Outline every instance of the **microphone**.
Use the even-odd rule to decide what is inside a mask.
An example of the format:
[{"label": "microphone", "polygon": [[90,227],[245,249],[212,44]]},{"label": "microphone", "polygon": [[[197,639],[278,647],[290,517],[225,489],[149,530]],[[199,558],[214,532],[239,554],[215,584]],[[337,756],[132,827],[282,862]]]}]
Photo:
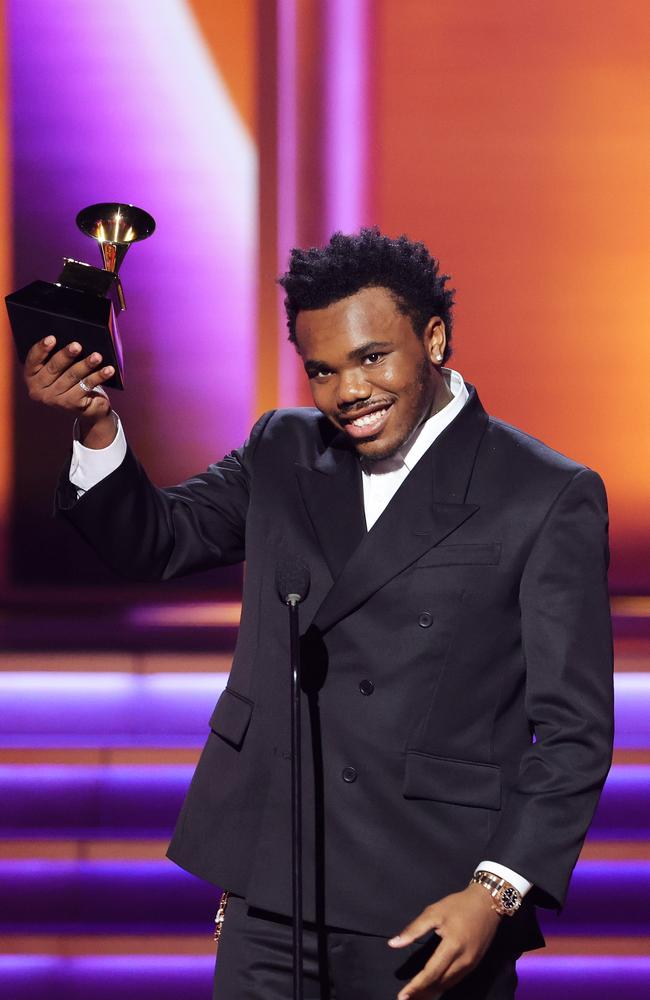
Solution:
[{"label": "microphone", "polygon": [[303,559],[294,553],[284,553],[277,565],[275,579],[279,597],[283,604],[295,607],[306,598],[310,587],[310,573],[309,568]]}]

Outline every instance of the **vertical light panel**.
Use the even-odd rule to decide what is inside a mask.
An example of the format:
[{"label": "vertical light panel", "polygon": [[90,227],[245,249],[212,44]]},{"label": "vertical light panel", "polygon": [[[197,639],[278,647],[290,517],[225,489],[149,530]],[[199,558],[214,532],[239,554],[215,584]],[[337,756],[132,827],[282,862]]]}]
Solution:
[{"label": "vertical light panel", "polygon": [[[296,245],[298,228],[297,177],[298,135],[297,106],[297,60],[298,32],[296,0],[278,0],[277,15],[277,40],[278,48],[277,81],[277,180],[278,184],[277,249],[278,274],[284,271],[288,264],[290,250]],[[279,405],[293,405],[299,397],[299,381],[301,374],[297,365],[295,347],[287,341],[286,317],[282,301],[284,295],[278,295],[279,365]]]},{"label": "vertical light panel", "polygon": [[[291,246],[323,245],[335,229],[352,231],[368,220],[369,184],[368,172],[369,74],[368,43],[370,8],[369,0],[278,0],[278,271],[285,269]],[[286,343],[284,311],[279,316],[279,401],[281,405],[311,404],[311,399],[302,368],[292,346]]]},{"label": "vertical light panel", "polygon": [[255,53],[255,40],[258,0],[239,0],[235,3],[230,0],[184,0],[191,10],[210,53],[211,59],[227,88],[231,100],[240,118],[251,134],[255,135],[256,121],[255,94],[256,88]]},{"label": "vertical light panel", "polygon": [[247,123],[243,121],[188,4],[181,0],[115,0],[110,4],[90,4],[82,0],[66,0],[52,5],[33,0],[14,0],[11,7],[13,66],[16,208],[24,238],[17,245],[20,280],[56,277],[60,254],[69,253],[93,261],[97,249],[74,230],[74,217],[79,208],[96,201],[122,199],[141,205],[155,216],[158,230],[149,241],[131,250],[121,270],[129,308],[121,323],[127,363],[127,391],[114,399],[130,436],[154,477],[165,482],[200,468],[243,440],[249,427],[254,375],[253,341],[256,243],[256,150]]},{"label": "vertical light panel", "polygon": [[[8,563],[8,541],[12,471],[12,417],[11,407],[12,391],[11,378],[13,363],[13,353],[10,333],[3,302],[0,306],[0,586],[6,582]],[[0,2],[0,107],[3,112],[0,119],[0,287],[3,297],[10,289],[12,271],[11,262],[10,178],[10,150],[7,77],[5,7],[4,2]]]},{"label": "vertical light panel", "polygon": [[325,129],[323,149],[326,165],[325,200],[325,228],[328,234],[336,230],[352,233],[365,221],[369,180],[368,155],[369,103],[368,96],[369,0],[330,0],[325,6]]},{"label": "vertical light panel", "polygon": [[[255,375],[257,152],[251,129],[252,86],[242,86],[242,75],[254,70],[253,29],[233,22],[231,48],[239,47],[239,58],[221,73],[218,52],[229,48],[229,20],[214,24],[185,0],[114,0],[109,4],[69,0],[47,5],[37,0],[9,0],[9,34],[11,58],[15,281],[18,287],[36,278],[56,280],[64,254],[99,263],[97,246],[78,232],[73,219],[81,207],[100,201],[123,200],[142,206],[154,216],[158,228],[151,238],[130,248],[121,271],[128,307],[120,322],[126,361],[126,392],[111,394],[132,446],[154,481],[166,486],[202,469],[244,440],[250,427]],[[99,572],[50,517],[52,491],[70,442],[71,420],[28,403],[17,373],[15,436],[17,457],[38,450],[38,462],[14,461],[14,580],[21,583],[77,581],[86,569],[94,581]],[[203,30],[206,26],[220,34],[214,48]]]},{"label": "vertical light panel", "polygon": [[278,55],[277,69],[278,101],[277,126],[278,132],[277,149],[279,182],[278,217],[278,258],[284,260],[295,243],[297,228],[297,207],[296,200],[297,178],[297,110],[296,106],[297,56],[297,33],[296,0],[278,0],[278,28],[277,33]]}]

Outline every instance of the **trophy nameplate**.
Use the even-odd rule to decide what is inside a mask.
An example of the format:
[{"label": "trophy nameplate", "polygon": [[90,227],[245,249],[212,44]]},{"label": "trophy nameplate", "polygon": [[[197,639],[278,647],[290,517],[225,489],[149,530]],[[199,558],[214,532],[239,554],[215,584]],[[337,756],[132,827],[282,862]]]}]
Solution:
[{"label": "trophy nameplate", "polygon": [[5,299],[19,359],[23,364],[31,347],[38,341],[49,335],[54,335],[57,341],[54,353],[74,340],[81,344],[83,358],[97,351],[102,357],[102,365],[113,365],[114,376],[102,384],[107,387],[124,389],[124,369],[122,348],[117,323],[117,315],[126,307],[123,289],[118,272],[131,243],[146,239],[155,230],[155,221],[149,214],[135,206],[117,203],[102,203],[85,208],[77,215],[76,224],[82,232],[98,241],[104,267],[97,267],[65,257],[63,269],[56,283],[37,280],[9,295]]}]

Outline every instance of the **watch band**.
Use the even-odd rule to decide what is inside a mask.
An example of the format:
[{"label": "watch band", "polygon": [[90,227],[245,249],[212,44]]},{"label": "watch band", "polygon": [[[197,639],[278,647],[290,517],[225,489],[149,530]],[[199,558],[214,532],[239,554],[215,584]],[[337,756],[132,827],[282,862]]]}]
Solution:
[{"label": "watch band", "polygon": [[501,916],[512,916],[520,909],[523,899],[521,893],[505,879],[490,872],[484,871],[477,871],[468,884],[478,884],[483,886],[490,894],[493,900],[492,908]]}]

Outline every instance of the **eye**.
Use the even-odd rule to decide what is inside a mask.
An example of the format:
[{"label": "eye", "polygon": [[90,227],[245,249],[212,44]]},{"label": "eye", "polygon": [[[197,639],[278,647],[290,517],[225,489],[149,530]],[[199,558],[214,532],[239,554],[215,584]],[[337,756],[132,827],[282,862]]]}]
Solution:
[{"label": "eye", "polygon": [[372,352],[364,356],[363,362],[368,364],[372,366],[378,363],[385,357],[385,353],[379,352]]},{"label": "eye", "polygon": [[320,368],[308,371],[308,377],[312,380],[322,380],[330,375],[331,375],[331,370],[324,368]]}]

